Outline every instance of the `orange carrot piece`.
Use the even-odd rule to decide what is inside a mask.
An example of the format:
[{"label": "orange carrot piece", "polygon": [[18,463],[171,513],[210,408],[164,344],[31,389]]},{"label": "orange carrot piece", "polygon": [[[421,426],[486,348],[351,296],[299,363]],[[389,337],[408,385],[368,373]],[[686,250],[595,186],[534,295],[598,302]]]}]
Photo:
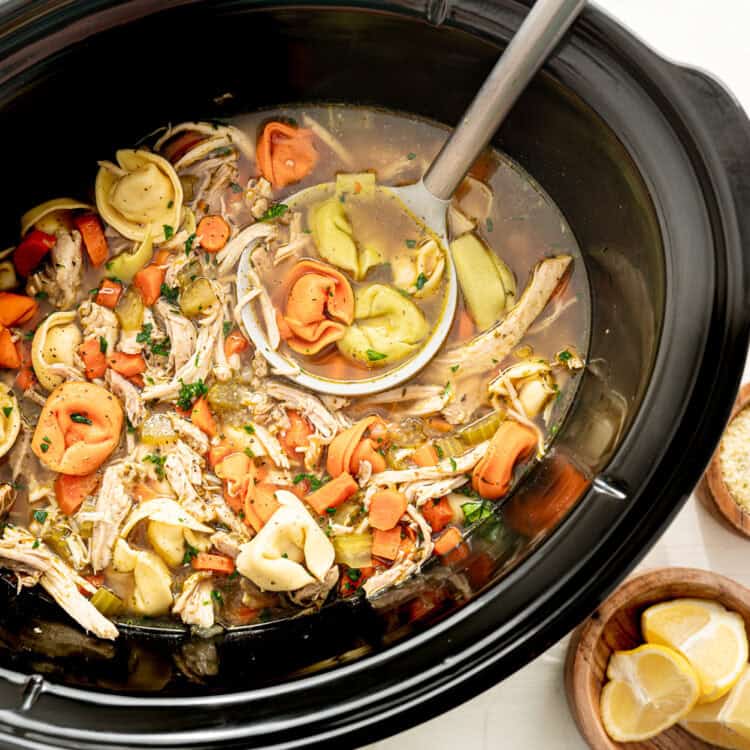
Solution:
[{"label": "orange carrot piece", "polygon": [[217,253],[226,245],[231,233],[231,229],[229,225],[223,217],[219,215],[209,215],[202,218],[197,226],[196,233],[200,239],[200,244],[202,249],[209,253]]},{"label": "orange carrot piece", "polygon": [[15,383],[21,391],[25,391],[34,384],[35,378],[31,362],[30,342],[19,340],[15,342],[15,346],[20,362],[20,369],[16,377]]},{"label": "orange carrot piece", "polygon": [[153,480],[150,479],[145,482],[140,482],[134,485],[132,492],[133,497],[140,503],[153,499],[157,497],[163,496],[163,491],[158,490],[157,485],[152,485]]},{"label": "orange carrot piece", "polygon": [[87,379],[91,380],[104,377],[107,367],[107,359],[101,348],[99,341],[95,338],[90,338],[83,342],[78,349],[78,353],[82,360],[85,368],[84,372]]},{"label": "orange carrot piece", "polygon": [[307,420],[294,410],[287,410],[287,416],[290,423],[290,427],[280,435],[280,442],[289,458],[299,462],[302,458],[302,454],[296,449],[301,448],[306,449],[309,444],[309,437],[313,434],[313,430]]},{"label": "orange carrot piece", "polygon": [[244,505],[246,523],[248,523],[258,532],[265,524],[280,506],[276,498],[275,493],[277,489],[276,485],[269,483],[262,482],[254,485],[251,484],[246,495]]},{"label": "orange carrot piece", "polygon": [[425,443],[416,450],[414,452],[411,457],[414,462],[420,467],[434,466],[438,464],[439,458],[436,448],[430,443]]},{"label": "orange carrot piece", "polygon": [[321,515],[325,514],[328,508],[334,508],[339,506],[359,489],[357,483],[349,473],[344,472],[306,497],[306,501],[315,511]]},{"label": "orange carrot piece", "polygon": [[155,304],[161,294],[161,287],[164,281],[166,274],[166,269],[155,264],[150,264],[136,273],[133,279],[133,286],[139,291],[144,305],[149,307]]},{"label": "orange carrot piece", "polygon": [[235,568],[235,564],[233,559],[225,555],[200,552],[192,558],[191,563],[192,568],[197,571],[209,571],[228,575],[234,572]]},{"label": "orange carrot piece", "polygon": [[460,341],[464,341],[473,337],[475,332],[475,325],[467,310],[462,310],[459,317],[458,328],[458,337]]},{"label": "orange carrot piece", "polygon": [[374,530],[373,535],[372,555],[389,560],[393,560],[397,557],[401,543],[402,528],[399,525],[389,530],[384,531],[378,529]]},{"label": "orange carrot piece", "polygon": [[355,451],[366,431],[381,418],[374,416],[369,416],[360,420],[351,427],[337,435],[329,446],[326,465],[328,473],[335,478],[344,472],[357,471],[358,466],[353,466],[352,458]]},{"label": "orange carrot piece", "polygon": [[99,287],[95,300],[96,303],[103,306],[111,309],[115,308],[123,291],[123,286],[118,282],[108,279],[103,279]]},{"label": "orange carrot piece", "polygon": [[433,500],[428,500],[421,508],[422,514],[434,533],[439,533],[450,523],[454,520],[453,510],[447,499],[445,497]]},{"label": "orange carrot piece", "polygon": [[511,420],[507,420],[502,423],[493,437],[485,455],[475,467],[472,476],[472,486],[483,498],[495,500],[504,496],[509,490],[515,465],[519,461],[528,457],[537,445],[537,436],[531,428]]},{"label": "orange carrot piece", "polygon": [[440,555],[445,555],[463,543],[463,538],[461,532],[455,527],[450,527],[439,537],[435,540],[434,547],[436,553]]},{"label": "orange carrot piece", "polygon": [[208,455],[209,463],[213,469],[228,456],[233,453],[242,453],[244,447],[236,442],[228,438],[222,438],[219,442],[210,447]]},{"label": "orange carrot piece", "polygon": [[224,348],[225,356],[228,358],[234,354],[238,354],[248,349],[249,345],[248,341],[236,327],[227,336],[225,339]]},{"label": "orange carrot piece", "polygon": [[217,433],[217,428],[215,420],[205,397],[201,397],[195,401],[191,411],[191,421],[202,431],[209,437],[214,437]]},{"label": "orange carrot piece", "polygon": [[408,501],[404,494],[395,490],[386,489],[375,492],[371,498],[369,510],[369,523],[372,528],[384,531],[394,528],[406,511]]},{"label": "orange carrot piece", "polygon": [[36,313],[38,309],[38,304],[34,299],[25,295],[16,294],[8,292],[0,292],[0,325],[8,327],[16,325],[22,325],[28,322]]},{"label": "orange carrot piece", "polygon": [[313,144],[313,134],[311,130],[296,128],[274,120],[266,125],[258,142],[256,158],[259,170],[264,177],[271,182],[274,188],[278,189],[303,179],[313,170],[318,159],[318,154]]},{"label": "orange carrot piece", "polygon": [[143,373],[146,369],[146,364],[142,354],[127,354],[123,352],[115,352],[108,356],[107,361],[108,365],[117,372],[127,378]]},{"label": "orange carrot piece", "polygon": [[93,495],[99,483],[99,476],[95,473],[79,476],[63,474],[58,474],[54,484],[55,493],[58,505],[63,513],[70,516],[77,511],[87,497]]},{"label": "orange carrot piece", "polygon": [[21,366],[21,359],[14,341],[13,340],[10,330],[0,325],[0,368],[16,369]]},{"label": "orange carrot piece", "polygon": [[449,423],[445,420],[441,418],[437,417],[433,417],[428,420],[429,427],[438,432],[445,433],[449,433],[454,430],[454,426]]},{"label": "orange carrot piece", "polygon": [[105,235],[98,217],[93,214],[86,214],[74,217],[73,222],[81,234],[85,248],[92,264],[96,267],[100,266],[107,260],[109,253],[109,249]]}]

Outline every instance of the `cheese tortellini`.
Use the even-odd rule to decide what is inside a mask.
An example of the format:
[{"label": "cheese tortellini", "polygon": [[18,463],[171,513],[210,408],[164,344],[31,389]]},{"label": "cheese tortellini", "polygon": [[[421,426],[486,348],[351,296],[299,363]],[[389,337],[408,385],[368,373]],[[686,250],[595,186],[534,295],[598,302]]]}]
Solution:
[{"label": "cheese tortellini", "polygon": [[251,541],[242,545],[236,561],[237,570],[264,591],[295,591],[309,584],[322,581],[334,562],[335,553],[332,543],[317,524],[300,500],[291,492],[280,490],[275,493],[280,506]]},{"label": "cheese tortellini", "polygon": [[[65,380],[64,373],[55,372],[56,369],[75,368],[75,356],[82,339],[82,334],[75,322],[76,318],[76,311],[58,312],[49,315],[37,329],[32,340],[31,357],[34,372],[40,384],[49,391],[53,390]],[[63,365],[63,368],[56,368],[51,365]]]},{"label": "cheese tortellini", "polygon": [[434,239],[430,238],[417,247],[412,253],[399,255],[393,258],[392,262],[393,280],[395,285],[417,298],[424,298],[435,292],[439,288],[445,268],[445,255],[440,246]]},{"label": "cheese tortellini", "polygon": [[57,198],[49,200],[30,209],[21,217],[21,236],[25,235],[32,227],[54,236],[60,230],[68,231],[72,230],[71,211],[81,209],[91,211],[93,206],[71,198]]},{"label": "cheese tortellini", "polygon": [[0,457],[6,454],[12,447],[19,433],[21,425],[21,417],[19,407],[14,392],[9,388],[5,386],[0,386]]},{"label": "cheese tortellini", "polygon": [[415,352],[429,331],[429,326],[423,313],[415,303],[393,288],[382,284],[374,284],[357,290],[355,297],[355,321],[338,344],[339,349],[345,356],[371,367],[384,366],[404,358]]},{"label": "cheese tortellini", "polygon": [[150,231],[153,241],[158,243],[167,240],[166,234],[177,230],[180,224],[183,198],[182,185],[172,165],[164,158],[147,151],[122,149],[116,152],[117,164],[101,161],[95,187],[97,209],[106,222],[127,238],[136,241],[143,241]]},{"label": "cheese tortellini", "polygon": [[157,616],[167,614],[174,602],[171,587],[171,575],[168,568],[158,555],[150,551],[134,549],[121,537],[116,543],[113,556],[113,566],[116,571],[122,573],[133,572],[134,586],[129,606],[137,613],[146,616]]}]

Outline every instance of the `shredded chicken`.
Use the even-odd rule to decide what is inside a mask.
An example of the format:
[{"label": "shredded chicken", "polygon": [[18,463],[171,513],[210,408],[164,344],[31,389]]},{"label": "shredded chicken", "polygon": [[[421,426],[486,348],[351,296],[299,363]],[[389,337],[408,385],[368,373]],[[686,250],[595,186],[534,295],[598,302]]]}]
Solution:
[{"label": "shredded chicken", "polygon": [[[96,338],[100,343],[101,348],[106,352],[113,352],[117,343],[119,328],[119,323],[113,311],[92,301],[86,300],[79,305],[78,312],[79,318],[82,326],[84,339]],[[101,344],[102,340],[106,343]]]},{"label": "shredded chicken", "polygon": [[235,269],[241,255],[245,249],[255,247],[258,243],[275,235],[277,231],[275,226],[271,223],[259,222],[246,227],[233,238],[226,245],[217,255],[219,277]]},{"label": "shredded chicken", "polygon": [[192,355],[196,345],[196,329],[192,322],[182,315],[173,307],[163,299],[159,299],[155,306],[156,313],[163,323],[170,341],[170,350],[168,360],[168,364],[171,372],[181,370],[186,364]]},{"label": "shredded chicken", "polygon": [[115,371],[108,367],[105,376],[105,381],[111,392],[123,402],[128,420],[132,427],[136,427],[140,426],[146,415],[145,406],[141,397],[140,392],[131,382]]},{"label": "shredded chicken", "polygon": [[27,282],[26,292],[30,296],[45,294],[50,303],[59,309],[67,309],[73,307],[79,298],[83,272],[82,241],[80,233],[76,230],[69,232],[61,230],[56,233],[56,242],[51,251],[51,263],[42,270],[32,275]]},{"label": "shredded chicken", "polygon": [[213,626],[215,617],[212,595],[213,586],[211,580],[211,574],[207,572],[197,572],[188,577],[184,583],[180,594],[173,605],[172,612],[179,615],[185,624],[197,626],[203,628],[209,628]]},{"label": "shredded chicken", "polygon": [[126,477],[132,472],[128,463],[120,463],[111,465],[105,470],[97,497],[95,509],[101,519],[94,523],[90,549],[91,565],[95,571],[102,570],[110,564],[114,545],[120,529],[131,508],[133,501],[126,487]]}]

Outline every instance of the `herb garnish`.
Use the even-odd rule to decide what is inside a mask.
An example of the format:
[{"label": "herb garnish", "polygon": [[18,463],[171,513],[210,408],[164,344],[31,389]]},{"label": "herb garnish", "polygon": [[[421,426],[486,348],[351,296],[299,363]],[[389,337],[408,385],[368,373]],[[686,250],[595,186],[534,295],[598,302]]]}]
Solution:
[{"label": "herb garnish", "polygon": [[40,524],[44,524],[48,516],[48,512],[43,510],[36,510],[33,514],[34,519]]},{"label": "herb garnish", "polygon": [[366,355],[369,361],[377,361],[381,360],[386,359],[388,355],[371,349],[366,349]]},{"label": "herb garnish", "polygon": [[493,512],[491,503],[481,500],[468,502],[461,505],[466,523],[473,524],[484,520],[492,516]]},{"label": "herb garnish", "polygon": [[230,189],[231,189],[233,193],[238,194],[243,192],[243,189],[241,185],[240,185],[236,182],[230,182]]},{"label": "herb garnish", "polygon": [[193,383],[185,383],[180,379],[181,385],[177,401],[178,407],[183,411],[187,411],[191,409],[197,399],[207,394],[208,389],[201,378]]},{"label": "herb garnish", "polygon": [[71,421],[81,424],[92,425],[92,420],[82,413],[75,412],[71,414]]},{"label": "herb garnish", "polygon": [[164,466],[167,457],[156,454],[149,454],[143,457],[143,461],[154,465],[156,474],[159,479],[164,479],[165,475]]},{"label": "herb garnish", "polygon": [[186,550],[183,557],[183,564],[187,565],[191,563],[192,559],[198,555],[198,550],[190,545],[189,543],[186,543]]},{"label": "herb garnish", "polygon": [[103,336],[99,336],[98,340],[99,344],[99,349],[101,353],[106,354],[108,349],[108,343],[107,339]]},{"label": "herb garnish", "polygon": [[212,599],[219,604],[223,604],[223,598],[222,593],[218,590],[217,589],[213,589],[211,593]]},{"label": "herb garnish", "polygon": [[571,360],[573,355],[567,350],[563,350],[557,355],[559,360],[562,362],[567,362],[567,361]]},{"label": "herb garnish", "polygon": [[224,321],[223,324],[223,334],[225,338],[227,337],[230,332],[232,328],[232,323],[229,321]]},{"label": "herb garnish", "polygon": [[170,240],[174,235],[174,229],[172,226],[164,224],[163,226],[163,230],[165,238],[166,241]]},{"label": "herb garnish", "polygon": [[284,215],[288,211],[288,206],[282,203],[278,203],[270,207],[257,221],[264,222],[271,221]]},{"label": "herb garnish", "polygon": [[13,410],[13,406],[6,406],[2,409],[6,418],[9,417]]},{"label": "herb garnish", "polygon": [[175,304],[177,301],[179,294],[179,287],[171,287],[162,282],[160,290],[162,296],[170,303]]},{"label": "herb garnish", "polygon": [[293,483],[296,485],[303,481],[308,481],[311,492],[318,489],[323,486],[324,482],[313,474],[305,473],[301,473],[296,475],[293,479]]},{"label": "herb garnish", "polygon": [[188,237],[185,243],[185,255],[189,255],[193,248],[194,243],[196,238],[196,234],[192,232]]},{"label": "herb garnish", "polygon": [[412,249],[416,247],[416,241],[412,239],[408,239],[404,242],[408,248]]},{"label": "herb garnish", "polygon": [[419,291],[424,287],[428,280],[427,276],[422,272],[420,272],[417,278],[416,283],[416,289]]}]

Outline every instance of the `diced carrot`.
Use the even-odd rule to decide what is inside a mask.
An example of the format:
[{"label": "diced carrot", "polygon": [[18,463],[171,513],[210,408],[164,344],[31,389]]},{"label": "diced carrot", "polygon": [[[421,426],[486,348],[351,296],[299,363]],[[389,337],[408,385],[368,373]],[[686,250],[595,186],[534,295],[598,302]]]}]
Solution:
[{"label": "diced carrot", "polygon": [[444,497],[439,499],[429,500],[421,507],[422,514],[434,533],[438,533],[454,520],[453,510],[447,499]]},{"label": "diced carrot", "polygon": [[[343,472],[357,472],[359,463],[354,463],[353,458],[355,451],[366,432],[382,422],[381,418],[376,416],[369,416],[360,420],[351,427],[338,434],[329,446],[326,464],[328,473],[335,478]],[[384,443],[380,443],[377,447],[384,447]]]},{"label": "diced carrot", "polygon": [[153,499],[157,497],[163,496],[163,492],[151,483],[154,480],[147,480],[147,482],[140,482],[133,487],[132,493],[134,498],[140,503]]},{"label": "diced carrot", "polygon": [[351,464],[352,470],[358,471],[362,461],[366,461],[371,465],[373,473],[378,473],[383,471],[387,468],[387,464],[383,449],[378,447],[376,441],[371,438],[366,438],[361,440],[352,453]]},{"label": "diced carrot", "polygon": [[454,431],[454,426],[449,423],[445,420],[441,418],[437,417],[433,417],[428,420],[429,427],[438,432],[447,433]]},{"label": "diced carrot", "polygon": [[394,561],[398,554],[401,543],[402,528],[399,525],[393,528],[385,531],[377,529],[373,531],[373,536],[372,555]]},{"label": "diced carrot", "polygon": [[289,458],[299,462],[302,458],[302,454],[296,449],[301,448],[306,448],[309,444],[309,436],[313,434],[313,430],[307,420],[294,410],[287,410],[287,415],[291,426],[280,435],[280,442]]},{"label": "diced carrot", "polygon": [[411,456],[412,460],[420,467],[434,466],[438,464],[439,458],[436,448],[430,443],[425,443],[416,450],[414,452]]},{"label": "diced carrot", "polygon": [[209,215],[202,218],[197,227],[196,232],[200,240],[200,244],[202,249],[209,253],[214,253],[218,252],[226,245],[231,233],[231,229],[229,225],[223,217],[219,215]]},{"label": "diced carrot", "polygon": [[191,421],[201,430],[210,437],[214,437],[217,432],[216,423],[207,401],[206,397],[201,397],[195,401],[191,411]]},{"label": "diced carrot", "polygon": [[219,442],[211,446],[208,453],[209,463],[213,469],[228,456],[233,453],[242,453],[243,446],[229,438],[223,437]]},{"label": "diced carrot", "polygon": [[58,474],[54,484],[56,499],[61,511],[67,515],[72,515],[78,510],[87,497],[94,494],[99,482],[99,476],[95,473],[79,476],[63,474]]},{"label": "diced carrot", "polygon": [[189,131],[181,133],[172,139],[161,149],[164,156],[173,163],[177,161],[194,147],[204,140],[206,136],[200,133],[193,131]]},{"label": "diced carrot", "polygon": [[143,389],[145,386],[145,382],[144,378],[142,374],[136,374],[127,378],[131,383],[140,389]]},{"label": "diced carrot", "polygon": [[95,214],[86,214],[74,217],[73,222],[81,234],[83,242],[91,262],[96,267],[101,266],[107,259],[109,255],[109,250],[106,238],[99,219]]},{"label": "diced carrot", "polygon": [[38,310],[38,304],[34,299],[28,296],[6,292],[0,292],[0,324],[8,327],[27,323],[34,316]]},{"label": "diced carrot", "polygon": [[532,453],[537,444],[537,436],[532,429],[512,420],[505,420],[497,430],[484,457],[476,465],[472,474],[472,486],[481,497],[494,500],[501,498],[508,492],[512,480],[513,470],[517,462],[526,458]]},{"label": "diced carrot", "polygon": [[91,380],[104,377],[107,367],[107,359],[101,348],[99,340],[95,338],[91,338],[84,341],[78,348],[78,353],[82,360],[85,368],[84,372],[87,379]]},{"label": "diced carrot", "polygon": [[105,578],[103,574],[90,574],[82,577],[92,585],[98,588],[104,585]]},{"label": "diced carrot", "polygon": [[357,483],[349,473],[344,472],[321,487],[306,497],[306,502],[318,513],[322,515],[326,513],[327,509],[337,507],[352,495],[356,493],[359,488]]},{"label": "diced carrot", "polygon": [[311,130],[298,128],[276,121],[266,125],[258,142],[257,151],[257,164],[262,175],[271,182],[274,188],[278,189],[301,180],[312,171],[319,157],[313,143],[313,134]]},{"label": "diced carrot", "polygon": [[15,383],[24,392],[34,384],[35,378],[31,362],[31,350],[30,342],[18,339],[15,343],[15,347],[21,364]]},{"label": "diced carrot", "polygon": [[369,514],[369,523],[372,528],[384,531],[392,529],[399,521],[405,512],[408,504],[406,496],[402,493],[395,490],[385,489],[374,493],[370,501]]},{"label": "diced carrot", "polygon": [[462,310],[460,314],[458,326],[458,336],[460,341],[464,341],[473,337],[475,332],[475,326],[473,321],[467,310]]},{"label": "diced carrot", "polygon": [[280,506],[276,498],[275,493],[277,489],[276,485],[269,483],[262,482],[255,484],[251,484],[246,495],[244,506],[246,523],[248,523],[258,532],[265,524]]},{"label": "diced carrot", "polygon": [[225,555],[200,552],[192,558],[191,563],[193,569],[199,571],[209,571],[224,574],[230,574],[234,572],[235,568],[235,564],[233,559]]},{"label": "diced carrot", "polygon": [[234,354],[238,354],[248,349],[249,343],[237,328],[234,328],[225,339],[224,348],[225,356],[228,358]]},{"label": "diced carrot", "polygon": [[28,233],[14,251],[13,258],[13,262],[18,273],[26,278],[42,261],[49,252],[56,244],[56,237],[36,229]]},{"label": "diced carrot", "polygon": [[161,294],[161,287],[164,281],[166,274],[166,269],[160,265],[153,263],[135,273],[133,280],[133,286],[139,291],[144,305],[149,307],[155,304]]},{"label": "diced carrot", "polygon": [[21,359],[11,333],[9,329],[0,325],[0,368],[16,369],[21,366]]},{"label": "diced carrot", "polygon": [[262,610],[242,605],[234,609],[233,614],[234,619],[238,621],[242,624],[246,624],[256,619]]},{"label": "diced carrot", "polygon": [[475,591],[486,584],[497,569],[497,562],[492,556],[485,552],[483,552],[474,557],[468,567],[466,573],[472,587]]},{"label": "diced carrot", "polygon": [[103,279],[99,287],[95,300],[96,303],[111,309],[115,308],[119,300],[123,290],[123,286],[118,282],[108,279]]},{"label": "diced carrot", "polygon": [[110,367],[117,372],[127,378],[143,373],[146,369],[146,364],[142,354],[127,354],[123,352],[114,352],[107,357],[107,362]]},{"label": "diced carrot", "polygon": [[461,532],[455,527],[450,527],[439,537],[435,540],[434,547],[436,553],[440,555],[445,555],[463,543],[463,538]]}]

